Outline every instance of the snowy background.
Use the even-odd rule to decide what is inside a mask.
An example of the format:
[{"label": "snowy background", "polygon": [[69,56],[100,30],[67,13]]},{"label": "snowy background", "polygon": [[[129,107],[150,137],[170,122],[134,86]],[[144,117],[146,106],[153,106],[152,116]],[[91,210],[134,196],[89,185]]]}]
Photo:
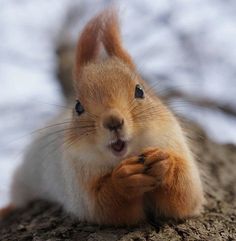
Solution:
[{"label": "snowy background", "polygon": [[[200,123],[215,141],[226,143],[236,143],[236,8],[236,1],[232,0],[134,0],[127,1],[126,0],[115,1],[120,8],[120,13],[124,43],[136,62],[141,73],[149,80],[158,80],[157,90],[167,93],[177,91],[176,99],[173,104],[178,112]],[[112,1],[106,0],[76,0],[26,0],[22,1],[10,0],[0,0],[0,125],[0,206],[6,205],[8,198],[9,184],[16,165],[22,160],[24,149],[34,136],[32,132],[43,126],[45,122],[61,110],[57,105],[61,105],[64,101],[56,77],[56,56],[55,51],[58,45],[67,42],[75,43],[79,32],[89,18]],[[220,108],[209,108],[215,103]],[[186,97],[186,102],[179,98],[183,95]],[[208,102],[206,106],[200,105],[201,102]]]}]

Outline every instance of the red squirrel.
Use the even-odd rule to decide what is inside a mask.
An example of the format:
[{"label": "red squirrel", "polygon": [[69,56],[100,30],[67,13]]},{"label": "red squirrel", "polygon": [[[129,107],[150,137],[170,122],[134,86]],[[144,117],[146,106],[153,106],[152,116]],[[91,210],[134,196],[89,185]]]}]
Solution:
[{"label": "red squirrel", "polygon": [[[79,220],[93,223],[109,225],[132,225],[144,222],[147,218],[145,210],[150,209],[154,216],[181,219],[199,214],[202,208],[204,197],[199,171],[182,130],[175,116],[161,101],[148,84],[143,80],[130,56],[122,45],[116,12],[109,10],[105,10],[88,22],[82,32],[77,45],[74,72],[74,78],[75,98],[69,109],[58,116],[51,122],[51,128],[38,136],[34,142],[30,145],[23,162],[16,170],[11,187],[11,204],[1,212],[2,216],[14,208],[20,207],[37,198],[58,202],[68,212],[76,216]],[[106,56],[101,58],[101,51],[105,52]]]}]

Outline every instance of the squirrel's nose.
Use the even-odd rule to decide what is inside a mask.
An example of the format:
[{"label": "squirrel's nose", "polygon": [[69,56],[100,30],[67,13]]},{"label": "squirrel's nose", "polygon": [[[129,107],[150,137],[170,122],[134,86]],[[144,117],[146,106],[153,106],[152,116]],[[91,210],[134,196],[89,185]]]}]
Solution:
[{"label": "squirrel's nose", "polygon": [[107,116],[104,120],[103,124],[104,128],[105,128],[111,131],[116,131],[120,129],[122,129],[122,128],[124,124],[124,119],[119,116],[111,115],[109,116]]}]

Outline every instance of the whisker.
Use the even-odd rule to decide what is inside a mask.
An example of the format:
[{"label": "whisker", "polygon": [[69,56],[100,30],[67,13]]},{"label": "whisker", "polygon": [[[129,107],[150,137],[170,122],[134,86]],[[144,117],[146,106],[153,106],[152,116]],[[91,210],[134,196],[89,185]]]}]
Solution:
[{"label": "whisker", "polygon": [[53,124],[42,128],[40,128],[30,133],[32,133],[33,134],[37,132],[39,132],[46,129],[58,126],[63,125],[69,124],[72,122],[69,121],[67,122],[65,122]]},{"label": "whisker", "polygon": [[145,113],[150,113],[151,110],[157,111],[158,110],[159,111],[163,109],[158,108],[158,105],[152,106],[153,105],[150,106],[146,108],[142,108],[138,110],[139,111],[135,113],[135,110],[134,112],[135,109],[133,109],[134,115],[132,116],[134,116]]},{"label": "whisker", "polygon": [[134,117],[136,121],[139,120],[147,119],[155,117],[155,118],[159,118],[157,117],[161,118],[165,116],[168,116],[169,115],[168,112],[167,112],[163,110],[159,109],[160,110],[156,110],[150,111],[150,109],[148,113],[144,112],[141,112],[141,111],[133,115],[133,119]]},{"label": "whisker", "polygon": [[13,143],[21,140],[22,139],[32,135],[32,136],[38,134],[43,131],[48,129],[51,128],[62,125],[70,124],[70,122],[61,122],[63,123],[58,123],[51,125],[41,128],[39,128],[31,132],[21,136],[15,139],[8,142],[7,144],[9,145]]},{"label": "whisker", "polygon": [[79,129],[78,127],[72,127],[68,128],[59,130],[49,133],[46,135],[44,136],[47,137],[60,133],[61,133],[72,130]]},{"label": "whisker", "polygon": [[86,111],[86,112],[93,120],[97,120],[98,118],[98,116],[90,112]]},{"label": "whisker", "polygon": [[38,100],[37,101],[37,102],[41,102],[40,103],[49,105],[58,107],[66,109],[69,109],[71,110],[74,109],[67,106],[63,106],[58,104],[50,103]]},{"label": "whisker", "polygon": [[132,111],[136,103],[135,99],[133,99],[128,105],[128,111]]},{"label": "whisker", "polygon": [[150,84],[149,85],[149,89],[148,87],[145,91],[147,94],[154,90],[157,90],[155,89],[160,83],[158,81],[157,82]]},{"label": "whisker", "polygon": [[[89,129],[91,130],[87,130],[80,134],[78,134],[77,138],[67,137],[66,137],[65,141],[64,141],[58,146],[56,145],[54,149],[50,149],[49,152],[48,151],[44,157],[45,158],[46,158],[50,155],[51,155],[57,151],[59,147],[60,148],[61,148],[66,144],[72,140],[77,140],[74,143],[82,139],[82,138],[87,136],[90,135],[95,132],[95,129]],[[50,145],[52,145],[56,143],[59,139],[58,138],[60,137],[56,136],[53,140],[51,140],[44,145],[44,146],[40,148],[43,149],[49,146]],[[55,134],[59,134],[57,133],[52,133]],[[66,132],[64,129],[65,133],[66,135]]]},{"label": "whisker", "polygon": [[95,125],[88,125],[86,126],[78,126],[78,129],[82,129],[91,128],[95,128]]}]

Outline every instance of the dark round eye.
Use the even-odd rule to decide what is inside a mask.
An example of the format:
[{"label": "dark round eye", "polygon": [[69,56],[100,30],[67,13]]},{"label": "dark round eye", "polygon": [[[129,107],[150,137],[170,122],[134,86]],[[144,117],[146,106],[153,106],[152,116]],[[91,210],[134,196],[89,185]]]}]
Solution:
[{"label": "dark round eye", "polygon": [[77,102],[75,106],[75,109],[78,115],[80,115],[85,111],[79,100],[77,100]]},{"label": "dark round eye", "polygon": [[144,91],[140,85],[138,83],[135,88],[135,98],[139,98],[143,99],[144,97]]}]

